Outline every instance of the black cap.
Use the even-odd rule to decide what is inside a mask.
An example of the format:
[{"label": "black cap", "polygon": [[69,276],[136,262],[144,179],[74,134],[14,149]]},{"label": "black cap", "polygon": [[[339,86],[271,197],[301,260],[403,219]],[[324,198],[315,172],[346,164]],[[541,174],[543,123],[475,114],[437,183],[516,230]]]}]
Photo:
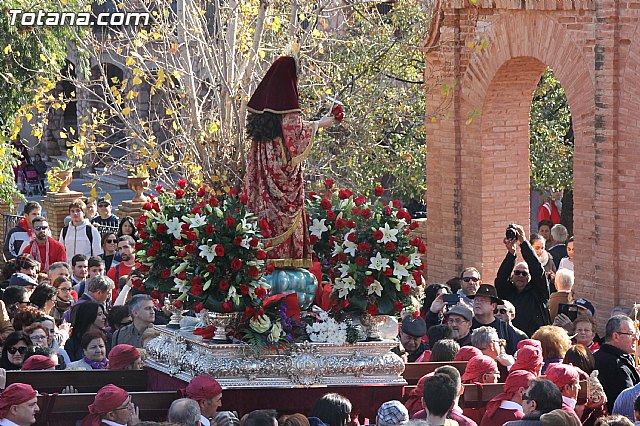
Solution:
[{"label": "black cap", "polygon": [[422,317],[413,318],[412,315],[408,315],[403,318],[402,322],[401,331],[405,333],[414,337],[422,337],[426,335],[427,330],[426,323]]},{"label": "black cap", "polygon": [[112,204],[110,200],[103,197],[102,197],[97,200],[97,204],[104,203],[106,203],[110,205]]},{"label": "black cap", "polygon": [[592,316],[595,315],[595,309],[592,303],[585,299],[581,298],[574,301],[575,304],[582,308],[586,309],[590,311]]},{"label": "black cap", "polygon": [[474,296],[468,296],[469,299],[474,299],[474,297],[479,296],[490,297],[493,303],[502,304],[504,303],[503,300],[498,297],[496,288],[492,285],[488,284],[481,284]]},{"label": "black cap", "polygon": [[9,286],[19,286],[23,287],[32,286],[37,286],[37,282],[30,276],[23,273],[14,273],[9,280]]}]

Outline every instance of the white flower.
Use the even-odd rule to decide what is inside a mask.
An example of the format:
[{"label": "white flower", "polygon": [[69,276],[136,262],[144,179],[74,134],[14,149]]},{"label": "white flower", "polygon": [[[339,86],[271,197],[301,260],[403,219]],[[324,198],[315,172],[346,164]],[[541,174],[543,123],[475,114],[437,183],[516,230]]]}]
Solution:
[{"label": "white flower", "polygon": [[325,311],[324,316],[321,312],[319,316],[319,322],[314,323],[306,326],[306,330],[309,337],[312,342],[342,344],[346,343],[347,332],[347,328],[346,324],[337,322],[333,318],[329,318]]},{"label": "white flower", "polygon": [[374,281],[368,288],[368,295],[370,295],[374,293],[378,296],[381,297],[381,293],[383,288],[380,282],[376,280],[374,280]]},{"label": "white flower", "polygon": [[343,298],[347,296],[351,290],[355,290],[355,280],[351,277],[347,277],[343,278],[336,278],[335,281],[334,289],[337,289],[339,298]]},{"label": "white flower", "polygon": [[399,231],[400,230],[390,228],[388,223],[385,223],[384,227],[379,228],[379,229],[383,234],[382,243],[393,242],[397,242],[396,234],[397,235]]},{"label": "white flower", "polygon": [[412,266],[417,267],[423,264],[422,263],[421,257],[419,253],[412,253],[409,257],[409,262]]},{"label": "white flower", "polygon": [[349,273],[350,265],[348,264],[341,264],[338,268],[341,274],[341,278],[342,278],[346,277]]},{"label": "white flower", "polygon": [[410,275],[405,266],[401,264],[396,261],[394,261],[394,266],[393,275],[397,277],[399,279],[403,279],[401,278]]},{"label": "white flower", "polygon": [[176,278],[174,278],[175,287],[180,293],[184,293],[190,289],[190,287],[187,287],[187,281]]},{"label": "white flower", "polygon": [[378,252],[375,257],[371,257],[370,260],[370,264],[367,268],[381,271],[385,269],[389,266],[389,260],[381,256],[380,252]]},{"label": "white flower", "polygon": [[167,227],[167,234],[172,234],[174,238],[178,239],[182,239],[180,234],[182,229],[181,226],[182,224],[178,218],[174,217],[164,223]]},{"label": "white flower", "polygon": [[335,244],[332,252],[332,256],[336,256],[341,253],[343,253],[343,248],[339,244]]},{"label": "white flower", "polygon": [[251,238],[247,237],[246,237],[241,241],[240,246],[246,249],[250,249],[250,244]]},{"label": "white flower", "polygon": [[207,220],[207,216],[201,216],[198,212],[193,218],[187,219],[190,223],[190,228],[192,229],[197,228],[206,224]]},{"label": "white flower", "polygon": [[252,329],[258,333],[265,333],[271,326],[271,321],[265,314],[259,316],[255,319],[250,319],[249,325]]},{"label": "white flower", "polygon": [[273,342],[278,342],[282,333],[282,328],[280,324],[276,323],[274,323],[271,331],[270,340]]},{"label": "white flower", "polygon": [[309,228],[310,233],[315,236],[319,238],[321,238],[323,233],[327,231],[328,231],[328,227],[325,224],[326,219],[320,219],[322,220],[314,219],[313,220],[313,224]]},{"label": "white flower", "polygon": [[352,257],[356,256],[357,246],[357,244],[346,239],[345,240],[343,244],[344,248],[344,252],[351,255]]},{"label": "white flower", "polygon": [[401,229],[407,225],[407,223],[405,219],[404,218],[399,220],[396,226],[396,229],[400,230]]},{"label": "white flower", "polygon": [[199,256],[203,258],[206,258],[208,262],[212,262],[215,257],[217,256],[215,252],[216,245],[211,246],[204,244],[198,247],[200,250]]}]

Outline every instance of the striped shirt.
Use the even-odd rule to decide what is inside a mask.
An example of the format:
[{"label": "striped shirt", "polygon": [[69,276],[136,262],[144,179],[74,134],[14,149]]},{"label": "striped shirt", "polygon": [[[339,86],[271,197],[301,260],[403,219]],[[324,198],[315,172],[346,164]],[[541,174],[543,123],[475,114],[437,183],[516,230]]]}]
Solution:
[{"label": "striped shirt", "polygon": [[613,407],[612,414],[618,414],[622,415],[626,417],[632,421],[634,421],[634,403],[636,399],[640,394],[640,383],[632,387],[624,390],[620,393],[616,399]]}]

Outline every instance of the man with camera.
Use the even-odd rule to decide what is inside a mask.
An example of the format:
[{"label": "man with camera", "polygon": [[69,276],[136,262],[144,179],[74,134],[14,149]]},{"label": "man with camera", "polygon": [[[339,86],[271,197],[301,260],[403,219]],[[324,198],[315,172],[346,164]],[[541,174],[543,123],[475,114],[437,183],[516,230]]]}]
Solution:
[{"label": "man with camera", "polygon": [[[516,224],[510,224],[507,229],[506,236],[503,241],[508,252],[499,269],[495,281],[495,285],[499,298],[511,301],[516,309],[517,314],[513,322],[514,326],[524,331],[529,337],[541,326],[550,324],[549,309],[549,301],[550,295],[547,277],[533,248],[526,238],[524,228]],[[516,243],[519,243],[521,252],[524,262],[516,263]]]}]

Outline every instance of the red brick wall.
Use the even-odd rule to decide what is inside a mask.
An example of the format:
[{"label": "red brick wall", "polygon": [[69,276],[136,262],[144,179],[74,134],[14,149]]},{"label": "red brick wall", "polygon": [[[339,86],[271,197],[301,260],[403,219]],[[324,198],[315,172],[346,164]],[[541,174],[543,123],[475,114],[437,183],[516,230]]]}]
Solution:
[{"label": "red brick wall", "polygon": [[[427,51],[426,69],[427,189],[429,224],[427,228],[427,282],[442,281],[460,272],[463,267],[476,266],[481,270],[485,281],[492,280],[505,251],[502,241],[505,227],[509,222],[529,223],[528,116],[533,91],[545,67],[551,67],[565,89],[573,119],[575,138],[574,175],[574,229],[576,241],[576,291],[596,304],[602,324],[612,306],[640,301],[640,286],[636,284],[636,264],[640,257],[640,197],[640,148],[637,141],[640,106],[640,50],[639,41],[640,6],[635,2],[546,0],[542,1],[481,0],[476,8],[463,0],[450,0],[443,3],[444,16],[437,43]],[[485,41],[484,48],[469,47]],[[454,89],[443,91],[443,84],[450,88],[455,80]]]}]

